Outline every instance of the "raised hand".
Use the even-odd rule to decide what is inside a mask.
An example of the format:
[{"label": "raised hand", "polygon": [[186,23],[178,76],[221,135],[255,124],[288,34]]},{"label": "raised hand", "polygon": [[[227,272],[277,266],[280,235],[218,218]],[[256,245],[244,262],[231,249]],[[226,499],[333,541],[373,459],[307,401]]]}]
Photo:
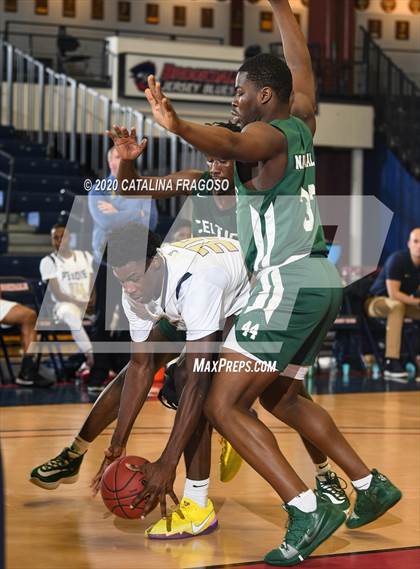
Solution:
[{"label": "raised hand", "polygon": [[173,469],[158,460],[154,463],[146,463],[139,467],[132,465],[125,465],[131,470],[135,472],[141,472],[144,476],[144,489],[137,495],[132,504],[133,509],[142,501],[146,499],[145,507],[141,518],[147,516],[155,507],[158,500],[160,503],[161,513],[162,517],[166,517],[167,513],[166,506],[166,495],[168,494],[176,505],[180,503],[174,492],[173,487],[177,468]]},{"label": "raised hand", "polygon": [[170,101],[162,92],[160,83],[156,82],[155,75],[150,75],[148,78],[148,87],[144,92],[151,107],[154,118],[161,126],[174,133],[177,133],[180,121]]},{"label": "raised hand", "polygon": [[113,125],[112,130],[106,131],[106,133],[112,140],[116,148],[121,159],[126,160],[136,160],[145,150],[147,143],[147,139],[144,137],[140,143],[137,142],[137,138],[136,129],[133,127],[129,133],[127,128],[116,125]]},{"label": "raised hand", "polygon": [[126,452],[125,448],[119,447],[114,447],[110,446],[109,448],[105,450],[104,455],[105,455],[101,465],[96,475],[90,484],[92,491],[92,495],[95,496],[98,492],[100,488],[102,477],[107,467],[113,462],[124,456],[125,456]]}]

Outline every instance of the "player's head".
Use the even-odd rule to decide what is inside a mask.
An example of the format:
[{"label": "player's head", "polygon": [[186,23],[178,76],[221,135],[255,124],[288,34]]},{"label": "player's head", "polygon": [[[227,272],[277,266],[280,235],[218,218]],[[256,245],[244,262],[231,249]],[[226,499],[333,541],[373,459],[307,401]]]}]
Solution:
[{"label": "player's head", "polygon": [[260,120],[270,111],[276,110],[280,107],[288,107],[292,89],[292,75],[286,63],[274,55],[268,54],[260,54],[246,60],[239,69],[236,77],[234,98],[232,102],[232,113],[235,122],[243,127],[252,122]]},{"label": "player's head", "polygon": [[[234,186],[234,160],[221,160],[216,157],[210,155],[205,158],[207,158],[207,166],[211,177],[215,179],[225,179],[229,180],[229,185],[232,189]],[[234,132],[240,132],[241,130],[239,126],[230,122],[229,123],[219,122],[212,122],[210,126],[218,126],[222,128],[225,128]]]},{"label": "player's head", "polygon": [[410,253],[411,257],[417,262],[415,263],[420,263],[420,226],[412,230],[409,237],[408,246]]},{"label": "player's head", "polygon": [[126,294],[134,300],[145,303],[160,295],[160,285],[162,277],[162,259],[156,254],[161,242],[160,237],[145,226],[133,222],[122,227],[114,229],[108,238],[108,258],[114,273],[120,282]]},{"label": "player's head", "polygon": [[173,236],[170,242],[175,242],[190,238],[192,230],[191,223],[188,219],[181,219],[177,224],[175,231],[173,232]]},{"label": "player's head", "polygon": [[51,229],[51,242],[53,247],[55,251],[59,251],[60,246],[63,252],[69,249],[69,236],[68,232],[63,224],[57,223]]},{"label": "player's head", "polygon": [[107,157],[108,163],[111,175],[116,177],[119,165],[121,160],[117,149],[114,145],[108,150]]}]

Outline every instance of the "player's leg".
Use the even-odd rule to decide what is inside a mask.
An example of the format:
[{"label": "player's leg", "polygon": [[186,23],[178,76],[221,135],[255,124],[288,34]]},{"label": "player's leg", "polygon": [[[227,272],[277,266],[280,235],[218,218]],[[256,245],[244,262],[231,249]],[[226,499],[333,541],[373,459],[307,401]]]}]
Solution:
[{"label": "player's leg", "polygon": [[[316,486],[317,492],[344,511],[348,510],[350,506],[350,502],[345,492],[346,484],[341,485],[340,479],[332,469],[327,456],[307,439],[302,436],[300,437],[316,469]],[[280,376],[278,381],[273,382],[259,398],[262,406],[264,408],[279,420],[286,423],[281,411],[280,401],[287,391],[290,379]],[[311,401],[313,400],[307,391],[302,381],[299,395]]]},{"label": "player's leg", "polygon": [[[211,459],[211,434],[212,430],[204,414],[198,424],[184,451],[184,459],[186,467],[186,479],[182,498],[179,507],[172,511],[170,515],[157,521],[146,530],[145,535],[150,539],[177,539],[206,534],[217,528],[218,522],[212,501],[208,498],[209,490]],[[167,371],[164,387],[160,395],[160,400],[168,407],[176,409],[181,398],[187,375],[185,360],[182,355],[176,362],[172,362]],[[174,340],[182,338],[178,335],[173,335]]]},{"label": "player's leg", "polygon": [[35,327],[37,318],[37,314],[34,310],[20,304],[1,300],[3,307],[9,308],[3,315],[1,319],[2,324],[13,326],[20,326],[22,347],[24,354],[22,360],[20,369],[16,378],[16,383],[25,386],[32,386],[47,387],[53,384],[53,380],[45,378],[39,375],[34,357],[28,353],[31,342],[36,342],[36,332]]},{"label": "player's leg", "polygon": [[88,355],[92,354],[92,344],[86,331],[82,324],[82,316],[81,309],[76,305],[70,302],[61,302],[56,304],[55,309],[55,314],[58,319],[66,324],[72,333],[73,338],[81,353],[85,354],[88,358]]}]

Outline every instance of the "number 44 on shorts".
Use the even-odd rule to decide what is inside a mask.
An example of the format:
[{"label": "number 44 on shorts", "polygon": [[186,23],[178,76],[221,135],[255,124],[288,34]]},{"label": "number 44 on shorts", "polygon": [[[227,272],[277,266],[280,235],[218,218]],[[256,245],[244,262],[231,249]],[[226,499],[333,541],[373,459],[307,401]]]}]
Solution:
[{"label": "number 44 on shorts", "polygon": [[255,324],[253,325],[252,321],[248,321],[243,325],[241,329],[243,337],[247,337],[249,335],[252,340],[255,340],[257,334],[259,330],[259,324]]}]

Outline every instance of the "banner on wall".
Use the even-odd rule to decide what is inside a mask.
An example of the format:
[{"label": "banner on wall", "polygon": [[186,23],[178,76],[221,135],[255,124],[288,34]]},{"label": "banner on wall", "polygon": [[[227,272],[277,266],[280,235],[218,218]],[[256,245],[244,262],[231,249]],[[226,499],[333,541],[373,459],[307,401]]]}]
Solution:
[{"label": "banner on wall", "polygon": [[147,86],[147,77],[151,74],[155,75],[160,82],[164,93],[174,100],[184,100],[210,102],[230,103],[234,94],[234,88],[236,73],[239,66],[238,61],[212,60],[206,59],[148,55],[132,54],[126,53],[121,55],[122,59],[122,91],[120,95],[124,97],[145,97],[144,91]]}]

